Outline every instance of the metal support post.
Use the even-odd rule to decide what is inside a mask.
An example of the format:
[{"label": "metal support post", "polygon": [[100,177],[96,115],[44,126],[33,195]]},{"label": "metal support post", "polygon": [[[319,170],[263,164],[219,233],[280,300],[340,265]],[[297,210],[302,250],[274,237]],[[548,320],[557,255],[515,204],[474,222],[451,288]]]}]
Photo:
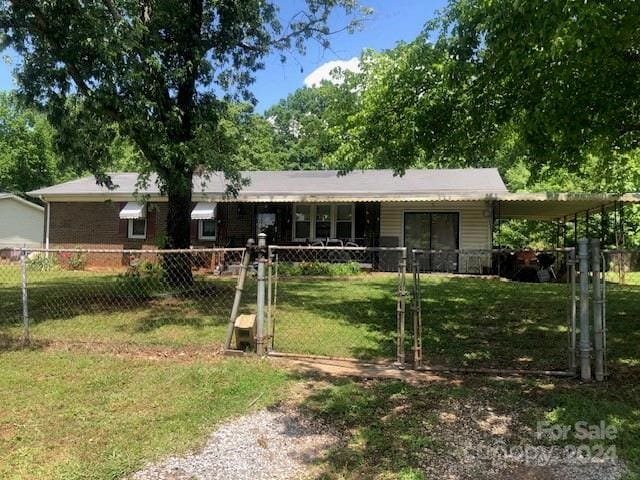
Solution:
[{"label": "metal support post", "polygon": [[572,249],[567,252],[568,258],[567,266],[568,268],[568,276],[567,280],[569,284],[568,326],[569,334],[568,344],[569,346],[569,370],[575,372],[577,367],[576,364],[576,321],[577,314],[576,293],[576,254],[575,249]]},{"label": "metal support post", "polygon": [[414,291],[414,296],[413,300],[414,304],[413,325],[414,334],[413,339],[413,353],[414,369],[422,368],[423,364],[422,351],[422,332],[421,303],[421,294],[420,267],[418,253],[413,252],[413,265]]},{"label": "metal support post", "polygon": [[405,351],[404,347],[405,339],[406,298],[406,263],[407,257],[406,252],[406,248],[401,250],[401,255],[398,267],[398,285],[397,308],[397,354],[396,363],[402,368],[405,364]]},{"label": "metal support post", "polygon": [[273,277],[272,273],[273,263],[273,255],[271,251],[271,247],[268,248],[267,279],[267,314],[266,331],[268,332],[267,351],[273,350],[273,338],[272,334],[273,328],[272,305],[273,291],[272,287]]},{"label": "metal support post", "polygon": [[26,251],[21,250],[20,255],[21,277],[22,301],[23,330],[22,341],[24,344],[28,344],[30,340],[29,319],[28,306],[27,275]]},{"label": "metal support post", "polygon": [[265,351],[264,333],[265,319],[265,269],[267,261],[266,246],[266,234],[261,232],[258,236],[258,261],[257,284],[257,293],[256,338],[256,353],[259,355],[264,355]]},{"label": "metal support post", "polygon": [[588,244],[588,239],[582,238],[578,240],[579,252],[580,290],[580,362],[581,380],[586,381],[591,381],[591,349],[589,327],[589,267]]},{"label": "metal support post", "polygon": [[603,336],[602,300],[601,277],[601,262],[600,239],[592,239],[591,247],[592,261],[592,269],[593,273],[592,277],[593,295],[593,318],[594,338],[595,360],[595,377],[596,381],[604,381],[604,352],[603,347],[604,343]]}]

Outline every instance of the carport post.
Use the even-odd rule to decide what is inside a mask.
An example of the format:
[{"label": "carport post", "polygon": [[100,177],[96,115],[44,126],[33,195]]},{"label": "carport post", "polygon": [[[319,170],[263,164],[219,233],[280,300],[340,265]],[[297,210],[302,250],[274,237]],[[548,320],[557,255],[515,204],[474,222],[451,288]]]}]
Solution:
[{"label": "carport post", "polygon": [[595,377],[596,381],[604,381],[604,361],[603,336],[604,332],[603,328],[602,303],[601,275],[600,277],[601,267],[600,239],[592,239],[591,251],[592,259],[592,269],[593,273],[592,277],[593,293],[593,318],[594,338],[595,360]]},{"label": "carport post", "polygon": [[21,279],[22,298],[23,314],[23,332],[22,341],[24,344],[28,344],[30,340],[29,322],[28,305],[27,278],[26,257],[26,253],[24,249],[20,253]]},{"label": "carport post", "polygon": [[589,269],[588,238],[580,238],[578,242],[579,250],[580,294],[580,362],[581,380],[586,381],[591,381],[591,364],[590,359],[591,349],[589,327]]},{"label": "carport post", "polygon": [[257,295],[256,338],[256,351],[257,355],[264,355],[265,351],[264,346],[265,297],[265,267],[267,262],[266,247],[266,234],[263,232],[258,235],[258,261],[257,284]]},{"label": "carport post", "polygon": [[568,260],[567,264],[568,268],[569,296],[569,305],[568,309],[569,323],[569,371],[576,372],[576,318],[577,314],[576,307],[576,255],[575,248],[568,249]]}]

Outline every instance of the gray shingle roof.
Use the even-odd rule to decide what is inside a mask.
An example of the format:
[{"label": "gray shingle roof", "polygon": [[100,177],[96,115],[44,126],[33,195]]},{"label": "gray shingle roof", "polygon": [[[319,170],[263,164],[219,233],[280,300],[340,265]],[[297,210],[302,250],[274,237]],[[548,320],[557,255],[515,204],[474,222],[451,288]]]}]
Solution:
[{"label": "gray shingle roof", "polygon": [[[242,177],[249,179],[249,184],[242,188],[239,197],[247,196],[302,195],[323,196],[340,195],[363,196],[385,196],[415,194],[452,194],[459,195],[485,193],[491,194],[506,193],[507,189],[497,170],[493,168],[480,169],[417,169],[407,170],[404,176],[394,176],[391,170],[374,170],[356,171],[340,177],[336,171],[250,171],[242,172]],[[59,195],[123,195],[136,193],[137,173],[114,173],[112,179],[117,188],[111,191],[104,187],[98,186],[92,176],[33,191],[30,195],[47,197]],[[194,193],[202,193],[215,196],[224,195],[226,186],[224,174],[214,173],[207,180],[199,177],[194,178]],[[156,183],[156,177],[152,176],[147,188],[137,193],[154,195],[160,193]]]}]

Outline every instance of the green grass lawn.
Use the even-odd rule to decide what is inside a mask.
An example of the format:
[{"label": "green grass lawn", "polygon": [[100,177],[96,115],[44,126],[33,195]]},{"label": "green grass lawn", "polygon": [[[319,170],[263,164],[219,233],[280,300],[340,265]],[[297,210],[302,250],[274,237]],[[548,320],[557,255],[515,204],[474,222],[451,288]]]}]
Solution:
[{"label": "green grass lawn", "polygon": [[220,421],[253,408],[261,408],[283,398],[288,381],[286,374],[273,368],[266,362],[229,359],[211,363],[146,360],[89,354],[23,350],[0,353],[0,478],[7,479],[115,479],[139,469],[146,462],[197,447]]},{"label": "green grass lawn", "polygon": [[[152,280],[124,278],[119,274],[57,270],[49,272],[29,272],[29,306],[32,337],[44,341],[94,342],[177,347],[219,345],[223,340],[234,295],[235,278],[198,275],[194,287],[188,292],[174,291]],[[528,284],[485,279],[423,275],[422,280],[423,359],[427,364],[457,367],[496,367],[534,369],[564,369],[568,366],[567,287],[563,284]],[[274,346],[277,352],[391,360],[395,359],[396,341],[397,276],[393,274],[366,274],[349,277],[330,278],[281,276],[277,285],[273,317],[275,326]],[[640,285],[609,284],[608,293],[609,356],[614,366],[640,367],[634,355],[639,339]],[[21,308],[18,269],[12,266],[0,271],[0,301],[4,307],[0,324],[0,334],[19,337]],[[255,278],[250,278],[243,299],[242,312],[255,312]],[[406,319],[407,341],[405,349],[410,359],[412,322],[410,300],[408,298]]]},{"label": "green grass lawn", "polygon": [[[16,268],[0,272],[0,478],[120,478],[151,460],[197,447],[220,420],[272,403],[283,397],[296,379],[264,362],[221,359],[214,362],[178,356],[187,347],[205,350],[223,340],[236,280],[211,276],[198,277],[192,292],[167,292],[150,283],[133,288],[117,274],[60,271],[32,273],[29,286],[32,331],[36,347],[32,350],[16,350],[14,340],[20,333],[20,300]],[[640,476],[640,285],[609,285],[609,358],[613,376],[606,385],[580,385],[574,380],[526,379],[503,381],[485,377],[463,376],[418,386],[394,381],[355,382],[338,380],[316,392],[304,402],[303,409],[344,430],[347,443],[335,446],[321,466],[325,478],[422,479],[425,456],[446,454],[449,445],[444,435],[453,406],[476,406],[481,412],[517,416],[524,427],[534,428],[538,419],[570,424],[578,420],[615,423],[621,432],[616,442],[621,455]],[[563,368],[566,364],[566,286],[513,283],[456,277],[424,276],[422,285],[424,358],[426,363],[474,367]],[[392,359],[395,351],[397,277],[392,274],[364,275],[346,278],[280,278],[275,313],[275,349],[295,353]],[[148,360],[145,351],[157,347],[177,349],[169,359]],[[242,311],[254,310],[255,279],[250,280]],[[130,346],[130,351],[97,348],[97,342]],[[65,348],[65,342],[85,342],[86,349]],[[515,432],[506,439],[515,442],[522,432]],[[408,304],[407,325],[410,332],[411,317]],[[46,348],[48,340],[62,343]]]}]

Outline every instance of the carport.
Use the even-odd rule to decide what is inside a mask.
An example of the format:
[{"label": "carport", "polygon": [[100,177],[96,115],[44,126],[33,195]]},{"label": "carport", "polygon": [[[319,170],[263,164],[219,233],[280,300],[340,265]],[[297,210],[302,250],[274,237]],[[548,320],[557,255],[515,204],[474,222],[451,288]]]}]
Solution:
[{"label": "carport", "polygon": [[555,234],[555,247],[576,246],[579,237],[600,238],[604,245],[609,245],[624,249],[626,232],[631,225],[625,219],[625,213],[632,205],[640,203],[640,193],[613,194],[609,193],[550,193],[507,193],[496,195],[492,200],[494,238],[500,234],[503,222],[510,220],[526,220],[555,223],[556,227]]}]

